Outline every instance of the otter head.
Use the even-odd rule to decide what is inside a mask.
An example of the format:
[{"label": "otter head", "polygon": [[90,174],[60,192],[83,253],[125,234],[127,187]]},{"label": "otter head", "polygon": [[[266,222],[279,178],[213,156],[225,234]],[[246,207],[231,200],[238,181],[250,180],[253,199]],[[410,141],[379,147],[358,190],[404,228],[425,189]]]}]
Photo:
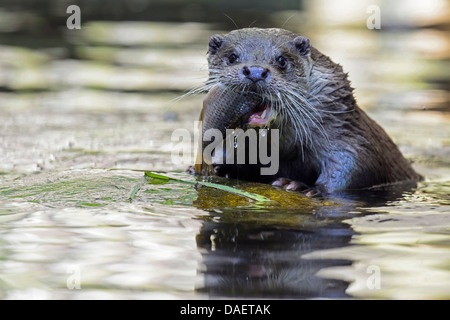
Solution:
[{"label": "otter head", "polygon": [[241,92],[253,92],[262,96],[265,102],[248,118],[248,124],[256,126],[267,126],[280,115],[293,113],[293,103],[306,95],[302,92],[302,88],[306,88],[309,74],[311,70],[310,47],[309,40],[305,37],[296,35],[286,30],[278,29],[247,28],[233,31],[225,35],[213,35],[209,41],[208,57],[209,71],[209,82],[222,84],[233,90]]}]

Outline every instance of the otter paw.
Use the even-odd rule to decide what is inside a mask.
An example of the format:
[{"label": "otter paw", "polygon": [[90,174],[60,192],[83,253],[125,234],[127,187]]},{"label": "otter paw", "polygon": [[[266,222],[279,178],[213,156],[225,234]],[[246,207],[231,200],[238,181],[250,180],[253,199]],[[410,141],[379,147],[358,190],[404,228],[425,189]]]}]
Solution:
[{"label": "otter paw", "polygon": [[230,170],[227,166],[223,165],[215,165],[213,166],[214,174],[217,176],[228,178],[230,178]]},{"label": "otter paw", "polygon": [[272,183],[273,186],[277,186],[286,188],[286,190],[303,191],[310,189],[311,188],[302,182],[289,179],[285,178],[279,178],[273,182]]},{"label": "otter paw", "polygon": [[192,175],[196,175],[195,166],[193,165],[191,166],[189,166],[186,170],[185,172]]}]

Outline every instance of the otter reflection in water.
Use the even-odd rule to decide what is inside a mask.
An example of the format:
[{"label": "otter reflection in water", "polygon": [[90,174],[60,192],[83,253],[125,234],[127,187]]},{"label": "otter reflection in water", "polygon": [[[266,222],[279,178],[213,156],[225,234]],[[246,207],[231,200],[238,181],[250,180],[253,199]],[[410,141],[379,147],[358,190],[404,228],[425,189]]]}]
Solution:
[{"label": "otter reflection in water", "polygon": [[315,260],[303,259],[302,255],[316,250],[347,246],[351,238],[352,231],[342,223],[331,224],[319,229],[313,228],[280,228],[268,225],[259,225],[253,222],[223,221],[227,213],[222,216],[212,214],[204,224],[197,238],[197,244],[203,254],[203,266],[204,286],[197,290],[215,296],[275,297],[300,298],[325,297],[345,297],[348,283],[342,281],[317,277],[316,272],[323,268],[334,266],[350,265],[352,261],[338,260]]}]

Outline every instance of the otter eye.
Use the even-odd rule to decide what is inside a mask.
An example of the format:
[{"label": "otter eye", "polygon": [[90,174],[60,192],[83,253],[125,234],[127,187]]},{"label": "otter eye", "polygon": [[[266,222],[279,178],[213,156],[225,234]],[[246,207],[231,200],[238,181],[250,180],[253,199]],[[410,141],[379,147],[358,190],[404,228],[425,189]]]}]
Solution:
[{"label": "otter eye", "polygon": [[287,64],[287,60],[283,56],[279,56],[276,60],[278,66],[283,69],[286,68]]},{"label": "otter eye", "polygon": [[234,64],[238,59],[237,55],[235,54],[231,54],[228,58],[229,65],[230,64]]}]

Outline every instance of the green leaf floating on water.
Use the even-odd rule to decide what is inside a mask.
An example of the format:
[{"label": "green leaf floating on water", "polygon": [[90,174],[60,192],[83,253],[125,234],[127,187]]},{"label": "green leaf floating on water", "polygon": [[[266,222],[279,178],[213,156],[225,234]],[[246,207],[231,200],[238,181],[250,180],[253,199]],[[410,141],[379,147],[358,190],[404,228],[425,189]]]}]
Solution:
[{"label": "green leaf floating on water", "polygon": [[159,184],[166,183],[172,181],[193,185],[193,186],[197,185],[201,185],[207,187],[218,189],[223,191],[232,193],[237,194],[243,197],[259,202],[271,202],[272,200],[264,196],[254,193],[249,192],[228,186],[220,184],[210,182],[198,181],[193,181],[174,178],[159,174],[151,172],[145,172],[145,177],[152,179],[151,183],[155,184]]}]

